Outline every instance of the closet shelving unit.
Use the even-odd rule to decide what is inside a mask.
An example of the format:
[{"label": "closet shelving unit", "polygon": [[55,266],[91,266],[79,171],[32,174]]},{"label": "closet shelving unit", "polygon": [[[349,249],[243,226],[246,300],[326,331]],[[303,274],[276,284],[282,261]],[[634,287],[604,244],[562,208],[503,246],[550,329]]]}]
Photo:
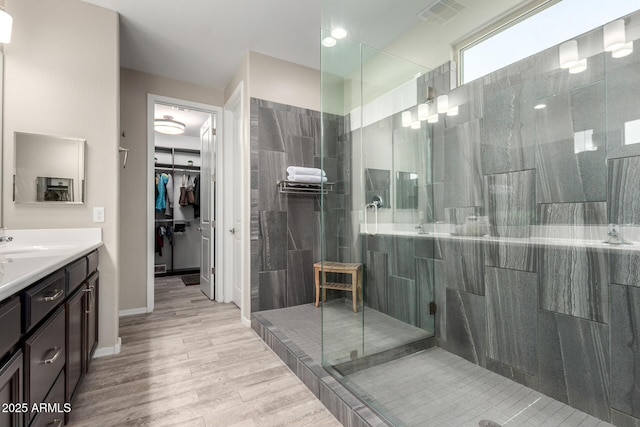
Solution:
[{"label": "closet shelving unit", "polygon": [[[155,153],[165,153],[170,154],[170,163],[160,162],[156,160],[154,169],[156,173],[168,172],[174,174],[174,190],[179,187],[176,183],[176,179],[175,172],[200,172],[200,166],[184,164],[178,164],[176,161],[176,154],[181,154],[192,155],[195,157],[200,157],[200,150],[194,149],[169,147],[155,146]],[[171,251],[171,269],[164,269],[164,271],[159,271],[156,264],[155,275],[158,276],[192,273],[196,271],[192,269],[182,269],[178,270],[174,268],[174,250],[172,246]],[[164,223],[172,227],[177,224],[185,224],[186,227],[190,227],[192,224],[190,220],[177,220],[173,217],[169,218],[158,218],[159,214],[164,216],[157,211],[155,221],[156,227]]]}]

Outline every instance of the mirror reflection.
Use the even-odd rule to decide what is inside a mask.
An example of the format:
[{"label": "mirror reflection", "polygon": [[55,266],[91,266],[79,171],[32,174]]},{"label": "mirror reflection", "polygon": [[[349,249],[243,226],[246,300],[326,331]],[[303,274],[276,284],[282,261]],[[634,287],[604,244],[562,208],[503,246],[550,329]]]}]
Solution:
[{"label": "mirror reflection", "polygon": [[84,203],[84,186],[85,174],[84,157],[85,139],[16,132],[15,139],[14,202],[19,203]]},{"label": "mirror reflection", "polygon": [[418,209],[418,174],[414,172],[401,172],[396,172],[396,207],[399,209]]}]

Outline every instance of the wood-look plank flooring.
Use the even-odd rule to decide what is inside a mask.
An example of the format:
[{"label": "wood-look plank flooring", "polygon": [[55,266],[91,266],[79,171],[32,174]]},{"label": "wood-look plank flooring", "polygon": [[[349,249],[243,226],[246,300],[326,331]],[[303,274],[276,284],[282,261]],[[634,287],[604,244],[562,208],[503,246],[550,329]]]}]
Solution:
[{"label": "wood-look plank flooring", "polygon": [[156,280],[155,309],[153,313],[122,318],[120,322],[121,351],[119,355],[94,359],[90,371],[85,378],[73,407],[68,425],[73,427],[92,426],[194,426],[340,426],[340,424],[303,384],[251,329],[241,324],[239,311],[234,305],[211,302],[201,293],[198,286],[184,286],[179,277],[170,277]]}]

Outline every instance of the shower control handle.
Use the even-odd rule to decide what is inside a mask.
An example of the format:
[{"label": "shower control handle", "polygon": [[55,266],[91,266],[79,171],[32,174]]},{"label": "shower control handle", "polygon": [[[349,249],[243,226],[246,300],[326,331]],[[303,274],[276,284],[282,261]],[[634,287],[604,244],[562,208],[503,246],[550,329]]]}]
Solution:
[{"label": "shower control handle", "polygon": [[229,229],[229,231],[231,234],[235,234],[236,231],[235,228],[231,228],[233,229]]}]

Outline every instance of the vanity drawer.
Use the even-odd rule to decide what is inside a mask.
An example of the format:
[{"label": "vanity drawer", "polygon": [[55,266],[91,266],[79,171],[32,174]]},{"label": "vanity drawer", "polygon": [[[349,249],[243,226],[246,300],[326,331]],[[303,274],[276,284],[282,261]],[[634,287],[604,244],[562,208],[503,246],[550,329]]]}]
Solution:
[{"label": "vanity drawer", "polygon": [[87,255],[88,265],[88,271],[87,276],[91,275],[94,272],[98,269],[99,261],[99,255],[98,250],[96,250]]},{"label": "vanity drawer", "polygon": [[[63,306],[26,341],[25,346],[25,379],[26,391],[25,396],[30,405],[43,402],[51,387],[65,365],[65,312]],[[64,386],[62,398],[64,400]]]},{"label": "vanity drawer", "polygon": [[71,264],[65,268],[67,279],[67,287],[66,291],[69,295],[83,283],[87,276],[87,258],[84,257]]},{"label": "vanity drawer", "polygon": [[[35,415],[34,421],[30,425],[30,427],[59,427],[63,426],[65,417],[64,410],[65,397],[64,394],[65,374],[63,370],[59,375],[54,385],[51,389],[44,402],[48,404],[49,408]],[[56,408],[61,412],[49,412],[52,408]]]},{"label": "vanity drawer", "polygon": [[65,299],[65,293],[66,283],[64,270],[61,270],[56,273],[46,278],[37,285],[24,292],[24,306],[25,314],[24,331],[26,332],[34,326]]},{"label": "vanity drawer", "polygon": [[6,353],[10,351],[13,346],[19,341],[21,332],[21,305],[20,298],[16,296],[0,304],[0,330],[3,333],[0,333],[0,359],[2,359]]}]

